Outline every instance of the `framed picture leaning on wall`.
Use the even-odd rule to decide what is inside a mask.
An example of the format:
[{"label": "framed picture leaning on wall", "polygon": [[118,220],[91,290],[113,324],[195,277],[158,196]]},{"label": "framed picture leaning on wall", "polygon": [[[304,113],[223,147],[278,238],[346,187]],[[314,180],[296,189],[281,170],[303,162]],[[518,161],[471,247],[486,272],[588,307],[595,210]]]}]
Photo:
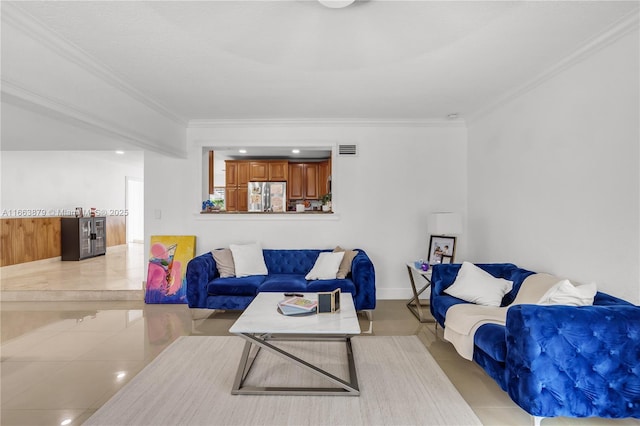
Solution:
[{"label": "framed picture leaning on wall", "polygon": [[442,263],[454,263],[456,241],[456,237],[446,236],[435,236],[433,234],[430,238],[429,251],[429,264],[434,265]]}]

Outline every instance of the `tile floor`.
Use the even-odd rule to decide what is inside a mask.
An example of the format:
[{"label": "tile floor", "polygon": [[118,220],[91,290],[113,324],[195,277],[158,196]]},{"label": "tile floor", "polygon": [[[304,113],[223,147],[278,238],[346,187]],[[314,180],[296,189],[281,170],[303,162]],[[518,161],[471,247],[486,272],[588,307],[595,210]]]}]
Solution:
[{"label": "tile floor", "polygon": [[13,265],[0,268],[0,287],[3,301],[44,301],[75,300],[79,301],[96,300],[144,300],[143,283],[146,270],[144,244],[129,244],[108,248],[107,255],[79,261],[62,261],[58,258],[49,259],[23,264]]},{"label": "tile floor", "polygon": [[[145,267],[145,257],[140,247],[123,247],[110,250],[107,256],[76,262],[42,262],[28,266],[2,268],[1,338],[0,343],[1,364],[0,425],[60,425],[68,418],[71,425],[79,425],[178,337],[185,335],[228,335],[228,330],[239,314],[235,312],[190,311],[185,305],[145,305],[141,300],[99,301],[5,301],[4,294],[14,291],[35,291],[49,294],[53,299],[55,291],[138,291]],[[404,301],[385,300],[379,302],[374,315],[373,335],[417,335],[485,425],[531,425],[531,418],[511,401],[507,395],[476,365],[459,357],[450,344],[442,340],[442,330],[435,331],[433,324],[420,324],[404,305]],[[543,420],[542,425],[640,425],[637,420],[572,419],[556,418]],[[365,317],[361,317],[363,331],[369,327]]]}]

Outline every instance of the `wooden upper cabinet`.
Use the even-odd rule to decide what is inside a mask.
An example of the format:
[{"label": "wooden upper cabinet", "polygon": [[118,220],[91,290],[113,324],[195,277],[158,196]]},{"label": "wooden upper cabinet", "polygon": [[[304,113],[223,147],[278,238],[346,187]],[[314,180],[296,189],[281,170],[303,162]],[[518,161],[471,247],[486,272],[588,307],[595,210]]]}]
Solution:
[{"label": "wooden upper cabinet", "polygon": [[289,199],[304,199],[304,164],[300,163],[289,163],[288,168],[288,173],[287,190]]},{"label": "wooden upper cabinet", "polygon": [[227,211],[247,211],[248,207],[248,203],[247,196],[250,171],[249,162],[247,161],[227,160],[225,163],[225,176],[226,180],[225,185],[226,189],[225,194],[225,207]]},{"label": "wooden upper cabinet", "polygon": [[305,165],[304,172],[305,179],[304,177],[305,197],[307,199],[319,199],[318,186],[318,163],[310,163]]},{"label": "wooden upper cabinet", "polygon": [[238,163],[238,186],[241,187],[247,188],[247,185],[250,180],[250,165],[248,162],[240,161]]},{"label": "wooden upper cabinet", "polygon": [[287,181],[288,173],[288,161],[251,161],[250,163],[249,181]]},{"label": "wooden upper cabinet", "polygon": [[249,166],[249,162],[244,161],[227,160],[225,163],[225,180],[226,178],[225,186],[228,187],[246,186],[250,179],[249,178],[250,170]]},{"label": "wooden upper cabinet", "polygon": [[279,161],[273,162],[268,163],[269,167],[269,181],[287,181],[288,177],[288,161]]},{"label": "wooden upper cabinet", "polygon": [[234,161],[225,161],[225,187],[236,187],[238,184],[238,162]]},{"label": "wooden upper cabinet", "polygon": [[319,168],[318,173],[318,188],[320,199],[324,195],[331,192],[331,188],[329,184],[329,179],[331,175],[331,164],[330,160],[329,160],[318,163]]},{"label": "wooden upper cabinet", "polygon": [[249,164],[249,181],[269,181],[269,163],[265,161],[251,161]]},{"label": "wooden upper cabinet", "polygon": [[289,173],[287,186],[289,199],[318,199],[320,196],[318,189],[318,182],[319,168],[318,163],[289,163]]}]

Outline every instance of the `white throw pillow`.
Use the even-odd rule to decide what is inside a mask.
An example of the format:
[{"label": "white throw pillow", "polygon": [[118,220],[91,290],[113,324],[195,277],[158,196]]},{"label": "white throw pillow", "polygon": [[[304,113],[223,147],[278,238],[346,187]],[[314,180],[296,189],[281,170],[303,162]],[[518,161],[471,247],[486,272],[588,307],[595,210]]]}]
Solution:
[{"label": "white throw pillow", "polygon": [[319,280],[336,279],[337,272],[345,253],[346,252],[321,252],[318,257],[312,269],[305,277],[306,280]]},{"label": "white throw pillow", "polygon": [[262,248],[257,242],[252,244],[236,245],[232,243],[229,247],[232,253],[235,267],[235,273],[236,277],[242,277],[256,275],[267,275],[268,271],[264,259]]},{"label": "white throw pillow", "polygon": [[595,283],[586,284],[584,285],[574,286],[570,281],[565,279],[559,282],[547,291],[537,303],[541,305],[558,305],[581,306],[588,306],[593,304],[594,298],[597,291],[597,287]]},{"label": "white throw pillow", "polygon": [[499,307],[503,298],[513,287],[513,282],[505,279],[495,277],[470,262],[463,262],[463,263],[453,284],[443,292],[458,298],[475,304]]}]

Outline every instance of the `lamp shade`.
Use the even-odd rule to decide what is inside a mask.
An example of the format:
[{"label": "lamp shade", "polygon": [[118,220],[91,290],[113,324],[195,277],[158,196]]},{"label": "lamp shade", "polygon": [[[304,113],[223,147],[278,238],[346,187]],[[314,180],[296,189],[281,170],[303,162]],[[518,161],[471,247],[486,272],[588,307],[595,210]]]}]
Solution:
[{"label": "lamp shade", "polygon": [[446,212],[438,212],[429,214],[428,225],[429,232],[433,235],[458,235],[462,233],[462,219],[460,213]]}]

